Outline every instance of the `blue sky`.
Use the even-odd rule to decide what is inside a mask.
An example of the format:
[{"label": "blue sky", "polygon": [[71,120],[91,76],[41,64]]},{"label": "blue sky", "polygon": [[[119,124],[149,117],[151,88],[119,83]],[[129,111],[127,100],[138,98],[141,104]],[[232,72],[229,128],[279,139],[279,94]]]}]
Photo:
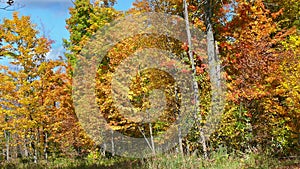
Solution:
[{"label": "blue sky", "polygon": [[[48,57],[54,57],[59,55],[63,55],[64,50],[62,46],[62,39],[65,38],[67,39],[69,36],[69,34],[65,27],[66,26],[65,21],[69,16],[69,12],[68,8],[73,5],[71,0],[14,0],[18,5],[16,6],[24,6],[16,10],[19,12],[19,15],[27,15],[31,16],[32,22],[36,24],[41,33],[45,34],[46,36],[55,41],[56,42],[52,45],[52,49]],[[130,8],[135,0],[119,0],[115,6],[116,10],[126,10]],[[0,21],[2,22],[3,18],[11,18],[13,12],[9,11],[4,11],[0,10]],[[0,64],[7,64],[8,60],[6,59],[0,59]],[[0,1],[0,3],[4,1]]]}]

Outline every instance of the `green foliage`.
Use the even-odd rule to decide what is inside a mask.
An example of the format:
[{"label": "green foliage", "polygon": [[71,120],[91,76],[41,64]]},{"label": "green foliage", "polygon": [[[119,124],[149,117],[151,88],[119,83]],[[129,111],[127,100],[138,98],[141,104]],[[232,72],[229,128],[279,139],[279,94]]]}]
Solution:
[{"label": "green foliage", "polygon": [[[81,50],[92,35],[100,28],[104,26],[120,15],[119,13],[108,5],[111,2],[107,1],[104,2],[104,6],[100,5],[101,1],[98,0],[93,3],[89,1],[85,0],[76,0],[74,3],[74,7],[71,7],[69,12],[71,17],[66,20],[67,25],[66,27],[70,33],[70,39],[64,39],[64,45],[66,49],[70,52],[65,54],[68,59],[68,62],[74,67],[76,64],[76,60]],[[115,1],[111,1],[112,5]]]}]

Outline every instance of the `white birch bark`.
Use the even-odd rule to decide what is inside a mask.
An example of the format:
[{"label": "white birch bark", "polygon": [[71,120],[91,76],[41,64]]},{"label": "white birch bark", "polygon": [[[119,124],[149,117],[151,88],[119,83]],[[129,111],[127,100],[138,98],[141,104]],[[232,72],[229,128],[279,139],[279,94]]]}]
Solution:
[{"label": "white birch bark", "polygon": [[199,113],[199,89],[198,84],[196,80],[196,71],[194,59],[193,54],[193,47],[191,39],[191,35],[188,14],[187,4],[186,0],[184,0],[184,14],[185,18],[187,35],[189,48],[188,53],[191,64],[193,75],[193,83],[194,97],[195,105],[196,105],[194,109],[194,115],[199,128],[200,128],[200,134],[202,146],[204,154],[204,158],[206,158],[208,157],[207,150],[206,142],[202,126],[199,125],[200,121],[197,114]]}]

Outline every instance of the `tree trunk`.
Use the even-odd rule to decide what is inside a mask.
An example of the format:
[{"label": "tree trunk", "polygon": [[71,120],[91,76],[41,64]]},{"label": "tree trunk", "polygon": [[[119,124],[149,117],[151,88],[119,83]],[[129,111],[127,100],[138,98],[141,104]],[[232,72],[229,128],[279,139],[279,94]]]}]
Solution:
[{"label": "tree trunk", "polygon": [[102,149],[103,147],[102,154],[105,158],[106,154],[106,143],[104,141],[103,145]]},{"label": "tree trunk", "polygon": [[220,107],[221,85],[221,75],[220,64],[220,60],[217,54],[216,49],[217,49],[214,36],[213,25],[211,20],[212,18],[212,2],[211,0],[207,0],[207,1],[205,9],[206,22],[207,38],[207,48],[209,67],[209,71],[212,93],[212,108],[211,106],[212,113],[216,113],[218,112]]},{"label": "tree trunk", "polygon": [[155,146],[153,136],[152,129],[152,125],[150,121],[149,125],[150,137],[152,149],[153,156],[154,155],[156,154],[155,150]]},{"label": "tree trunk", "polygon": [[47,163],[48,159],[48,155],[47,151],[48,143],[48,133],[46,132],[44,132],[45,137],[44,135],[45,139],[44,140],[44,157]]},{"label": "tree trunk", "polygon": [[36,137],[34,136],[32,136],[31,146],[33,150],[33,157],[34,163],[37,163],[37,150],[36,141]]},{"label": "tree trunk", "polygon": [[111,151],[113,157],[114,155],[115,157],[115,152],[114,139],[114,130],[111,130],[111,137],[112,135],[111,139],[112,153]]},{"label": "tree trunk", "polygon": [[153,149],[145,134],[138,125],[138,128],[140,132],[143,136],[147,144],[152,151],[153,153]]},{"label": "tree trunk", "polygon": [[[222,111],[223,101],[221,98],[223,96],[221,82],[221,72],[220,59],[217,53],[217,47],[214,35],[213,25],[212,21],[213,13],[212,14],[213,6],[213,0],[206,0],[205,9],[205,16],[207,39],[207,47],[208,59],[209,71],[211,87],[211,110],[209,116],[207,120],[209,124],[206,126],[207,130],[213,130],[215,129],[217,124],[215,120],[210,118],[216,118],[221,111]],[[210,132],[208,131],[209,134]]]},{"label": "tree trunk", "polygon": [[6,157],[6,154],[4,146],[2,149],[2,156],[5,157]]},{"label": "tree trunk", "polygon": [[9,156],[10,158],[10,139],[9,132],[8,131],[4,131],[6,142],[6,160],[8,161],[10,160]]},{"label": "tree trunk", "polygon": [[207,149],[206,142],[202,127],[200,124],[200,120],[197,115],[199,111],[199,91],[198,84],[196,78],[196,72],[194,59],[193,54],[193,47],[191,39],[191,35],[188,15],[188,11],[187,4],[186,0],[184,0],[184,14],[185,18],[187,35],[189,48],[188,53],[191,64],[192,69],[193,73],[193,81],[194,99],[195,103],[194,114],[196,121],[200,130],[200,136],[202,140],[201,142],[202,144],[204,154],[204,158],[206,158],[208,157],[207,153]]},{"label": "tree trunk", "polygon": [[26,157],[27,158],[29,154],[28,151],[26,141],[24,143],[24,157]]},{"label": "tree trunk", "polygon": [[37,150],[38,149],[34,148],[34,163],[37,163]]},{"label": "tree trunk", "polygon": [[179,100],[177,91],[178,91],[176,87],[175,89],[175,94],[176,106],[176,110],[174,111],[178,111],[176,113],[178,117],[177,122],[178,120],[179,125],[178,126],[178,137],[179,147],[181,155],[183,155],[183,146],[182,139],[183,141],[182,137],[181,126],[180,124],[181,114],[179,107],[178,108],[177,104]]},{"label": "tree trunk", "polygon": [[28,141],[26,136],[27,134],[26,130],[24,130],[24,155],[26,158],[30,155],[29,154],[27,146],[27,141]]}]

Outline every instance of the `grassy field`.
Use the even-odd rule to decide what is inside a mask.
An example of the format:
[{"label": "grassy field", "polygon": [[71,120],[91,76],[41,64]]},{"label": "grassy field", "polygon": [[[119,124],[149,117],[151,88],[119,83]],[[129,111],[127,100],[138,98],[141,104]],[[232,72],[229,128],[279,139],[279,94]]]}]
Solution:
[{"label": "grassy field", "polygon": [[168,154],[160,155],[147,159],[131,159],[120,157],[114,157],[110,158],[100,157],[94,158],[88,157],[84,159],[76,159],[58,158],[47,161],[41,161],[37,164],[18,161],[13,161],[9,163],[1,163],[0,168],[7,169],[13,168],[28,169],[43,169],[47,168],[60,169],[300,169],[300,158],[295,157],[285,158],[277,159],[279,158],[273,158],[267,155],[253,153],[249,153],[245,154],[241,153],[228,154],[225,150],[221,149],[216,152],[212,152],[209,159],[204,159],[196,155],[183,155],[172,153]]}]

